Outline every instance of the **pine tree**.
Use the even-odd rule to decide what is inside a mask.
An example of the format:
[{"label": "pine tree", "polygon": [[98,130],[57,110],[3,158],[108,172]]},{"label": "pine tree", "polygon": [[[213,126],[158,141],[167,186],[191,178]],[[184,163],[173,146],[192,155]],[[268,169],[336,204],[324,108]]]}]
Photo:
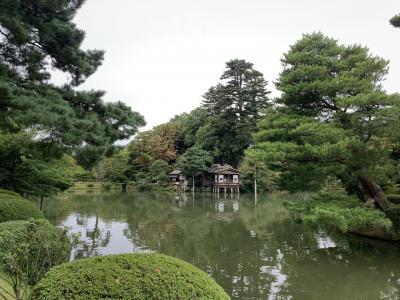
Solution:
[{"label": "pine tree", "polygon": [[213,87],[205,94],[202,106],[206,110],[209,117],[203,127],[199,129],[196,135],[198,141],[197,145],[212,152],[216,160],[222,163],[229,163],[236,166],[239,162],[243,155],[243,151],[251,144],[251,132],[255,130],[257,122],[263,114],[264,110],[268,107],[268,98],[267,83],[264,79],[262,73],[253,69],[253,64],[243,60],[235,59],[226,63],[226,69],[221,78],[222,82]]},{"label": "pine tree", "polygon": [[281,106],[275,108],[259,124],[259,132],[254,135],[256,147],[249,151],[248,155],[255,157],[281,172],[281,185],[290,190],[318,190],[323,182],[330,176],[335,176],[341,180],[349,193],[357,193],[363,199],[361,187],[375,202],[377,206],[383,209],[388,205],[378,184],[387,184],[397,165],[391,156],[397,141],[393,140],[392,129],[399,126],[399,95],[387,95],[381,88],[381,80],[387,72],[387,61],[370,54],[367,48],[358,45],[352,46],[341,45],[335,40],[318,33],[309,35],[304,35],[302,39],[296,42],[284,56],[284,69],[277,82],[277,87],[283,92],[279,102]]},{"label": "pine tree", "polygon": [[390,19],[390,24],[395,27],[400,28],[400,14],[399,14],[397,15],[396,15]]},{"label": "pine tree", "polygon": [[[35,153],[35,157],[42,161],[36,161],[41,168],[54,163],[66,153],[74,155],[81,164],[88,168],[98,163],[105,154],[112,152],[114,141],[125,139],[136,133],[139,127],[145,124],[143,117],[121,102],[113,103],[105,103],[102,99],[104,91],[77,91],[73,88],[82,83],[97,70],[103,60],[103,50],[82,50],[81,45],[86,35],[72,21],[78,10],[83,4],[85,0],[65,0],[55,1],[25,0],[21,1],[5,0],[0,2],[0,135],[8,136],[27,133],[37,146],[35,152],[40,150],[42,154]],[[69,77],[69,82],[61,88],[50,83],[49,68],[54,68],[66,73]],[[0,186],[3,186],[6,176],[14,176],[17,169],[21,171],[22,164],[10,168],[0,169]],[[32,183],[32,190],[35,184],[27,170],[26,178],[20,178]],[[16,157],[15,162],[22,163],[23,157]],[[20,171],[17,176],[24,176]]]}]

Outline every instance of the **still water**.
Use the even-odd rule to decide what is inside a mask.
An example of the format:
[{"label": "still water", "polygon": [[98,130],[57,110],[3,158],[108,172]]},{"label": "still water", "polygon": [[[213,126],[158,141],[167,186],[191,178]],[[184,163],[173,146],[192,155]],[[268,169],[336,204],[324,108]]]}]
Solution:
[{"label": "still water", "polygon": [[242,195],[238,198],[214,199],[211,194],[183,195],[146,193],[124,194],[66,194],[59,198],[46,201],[44,208],[45,215],[56,225],[68,227],[72,233],[79,233],[82,243],[72,252],[72,259],[101,255],[142,251],[154,251],[180,258],[195,265],[209,274],[235,299],[352,299],[400,299],[400,245],[352,236],[330,235],[320,230],[314,230],[297,223],[282,204],[284,200],[301,201],[306,195],[283,196],[269,195],[262,197],[255,203],[251,195]]}]

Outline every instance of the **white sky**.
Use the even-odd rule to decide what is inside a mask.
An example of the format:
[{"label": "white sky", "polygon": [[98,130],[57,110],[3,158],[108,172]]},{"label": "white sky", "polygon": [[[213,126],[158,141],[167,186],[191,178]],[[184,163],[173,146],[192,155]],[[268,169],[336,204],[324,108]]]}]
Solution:
[{"label": "white sky", "polygon": [[[319,0],[152,0],[88,0],[74,19],[78,26],[86,32],[86,38],[82,48],[89,49],[102,49],[106,51],[104,64],[79,88],[104,90],[108,93],[104,96],[106,101],[123,101],[145,116],[147,123],[146,129],[167,121],[176,114],[189,111],[200,105],[202,95],[213,85],[217,84],[227,61],[234,58],[245,59],[254,63],[256,69],[262,72],[268,82],[273,97],[278,95],[273,83],[281,69],[280,57],[302,34],[320,31],[346,44],[358,43],[369,47],[372,53],[390,60],[390,72],[384,85],[388,92],[400,92],[400,30],[389,25],[388,20],[394,15],[400,12],[400,0],[337,0],[333,1]],[[61,76],[56,73],[54,81],[60,83]]]}]

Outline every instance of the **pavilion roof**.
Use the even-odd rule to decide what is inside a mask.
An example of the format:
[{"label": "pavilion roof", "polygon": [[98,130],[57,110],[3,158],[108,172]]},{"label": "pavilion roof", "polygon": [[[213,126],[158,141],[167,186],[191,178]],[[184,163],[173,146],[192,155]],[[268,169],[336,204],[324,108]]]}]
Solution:
[{"label": "pavilion roof", "polygon": [[208,173],[221,174],[241,174],[242,172],[238,170],[227,164],[222,165],[218,164],[214,164],[209,168],[207,170]]}]

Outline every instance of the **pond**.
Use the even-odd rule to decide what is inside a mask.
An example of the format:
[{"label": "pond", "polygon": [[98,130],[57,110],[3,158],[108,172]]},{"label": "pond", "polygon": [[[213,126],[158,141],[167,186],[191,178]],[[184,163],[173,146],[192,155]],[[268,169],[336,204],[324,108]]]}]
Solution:
[{"label": "pond", "polygon": [[193,264],[209,274],[235,299],[400,299],[400,244],[383,242],[349,235],[330,235],[320,230],[314,230],[297,223],[283,205],[283,201],[290,199],[300,201],[308,195],[267,195],[259,197],[256,204],[252,195],[243,195],[239,197],[215,198],[207,193],[178,195],[161,193],[128,193],[124,194],[65,194],[58,198],[44,202],[44,212],[51,222],[59,226],[66,226],[74,233],[79,233],[82,243],[72,252],[72,259],[101,255],[142,251],[154,251],[180,258]]}]

